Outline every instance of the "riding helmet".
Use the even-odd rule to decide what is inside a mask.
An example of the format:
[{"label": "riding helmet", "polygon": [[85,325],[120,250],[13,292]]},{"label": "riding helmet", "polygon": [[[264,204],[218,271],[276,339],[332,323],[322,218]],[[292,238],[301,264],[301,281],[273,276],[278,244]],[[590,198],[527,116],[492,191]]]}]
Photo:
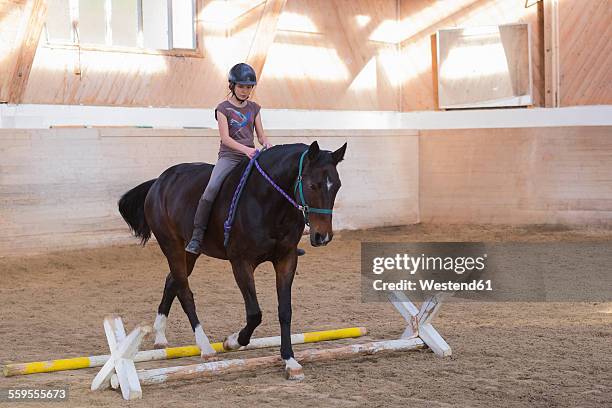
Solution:
[{"label": "riding helmet", "polygon": [[238,63],[231,68],[229,72],[228,79],[230,83],[235,83],[243,85],[254,85],[257,83],[256,74],[253,68],[249,65],[245,63]]}]

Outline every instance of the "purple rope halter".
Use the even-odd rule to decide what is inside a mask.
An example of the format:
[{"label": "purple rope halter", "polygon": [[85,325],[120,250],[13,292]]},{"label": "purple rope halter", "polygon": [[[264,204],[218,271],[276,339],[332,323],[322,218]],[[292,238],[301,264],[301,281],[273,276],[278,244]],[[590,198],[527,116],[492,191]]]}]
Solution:
[{"label": "purple rope halter", "polygon": [[265,171],[261,168],[259,163],[255,160],[255,165],[258,170],[265,179],[280,193],[290,202],[293,206],[301,211],[304,211],[304,207],[298,204],[280,187],[275,183]]},{"label": "purple rope halter", "polygon": [[227,247],[229,241],[230,233],[233,223],[238,202],[252,168],[254,164],[263,177],[296,208],[304,213],[305,207],[298,204],[280,187],[274,182],[266,172],[262,169],[257,160],[259,156],[263,151],[257,150],[255,155],[249,162],[242,175],[231,202],[227,218],[224,223],[224,247]]}]

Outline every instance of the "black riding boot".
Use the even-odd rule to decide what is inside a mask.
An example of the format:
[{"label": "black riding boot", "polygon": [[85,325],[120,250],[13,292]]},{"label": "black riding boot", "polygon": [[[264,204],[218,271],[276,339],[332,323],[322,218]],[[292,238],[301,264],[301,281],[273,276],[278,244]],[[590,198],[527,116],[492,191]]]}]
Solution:
[{"label": "black riding boot", "polygon": [[194,219],[194,228],[191,240],[185,248],[186,251],[196,255],[200,254],[202,252],[201,248],[201,244],[206,230],[209,217],[213,202],[200,198]]}]

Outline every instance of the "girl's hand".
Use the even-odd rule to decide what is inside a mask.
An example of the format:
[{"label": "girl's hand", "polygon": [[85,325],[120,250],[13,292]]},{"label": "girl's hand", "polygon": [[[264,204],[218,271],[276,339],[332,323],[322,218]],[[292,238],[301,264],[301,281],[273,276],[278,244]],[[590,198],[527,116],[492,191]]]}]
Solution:
[{"label": "girl's hand", "polygon": [[253,148],[247,147],[244,153],[250,158],[248,159],[252,159],[255,155],[257,151],[255,148]]},{"label": "girl's hand", "polygon": [[271,148],[273,145],[272,143],[268,142],[264,144],[264,148],[267,149]]}]

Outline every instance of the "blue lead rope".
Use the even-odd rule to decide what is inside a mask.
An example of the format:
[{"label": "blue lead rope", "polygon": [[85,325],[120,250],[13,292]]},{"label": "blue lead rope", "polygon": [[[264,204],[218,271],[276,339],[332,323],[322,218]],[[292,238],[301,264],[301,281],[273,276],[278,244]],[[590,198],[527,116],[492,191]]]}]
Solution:
[{"label": "blue lead rope", "polygon": [[224,247],[228,247],[227,246],[229,239],[231,228],[233,223],[238,202],[246,184],[247,179],[256,160],[263,151],[257,150],[255,155],[249,162],[242,175],[239,183],[236,189],[231,202],[227,218],[224,223]]}]

